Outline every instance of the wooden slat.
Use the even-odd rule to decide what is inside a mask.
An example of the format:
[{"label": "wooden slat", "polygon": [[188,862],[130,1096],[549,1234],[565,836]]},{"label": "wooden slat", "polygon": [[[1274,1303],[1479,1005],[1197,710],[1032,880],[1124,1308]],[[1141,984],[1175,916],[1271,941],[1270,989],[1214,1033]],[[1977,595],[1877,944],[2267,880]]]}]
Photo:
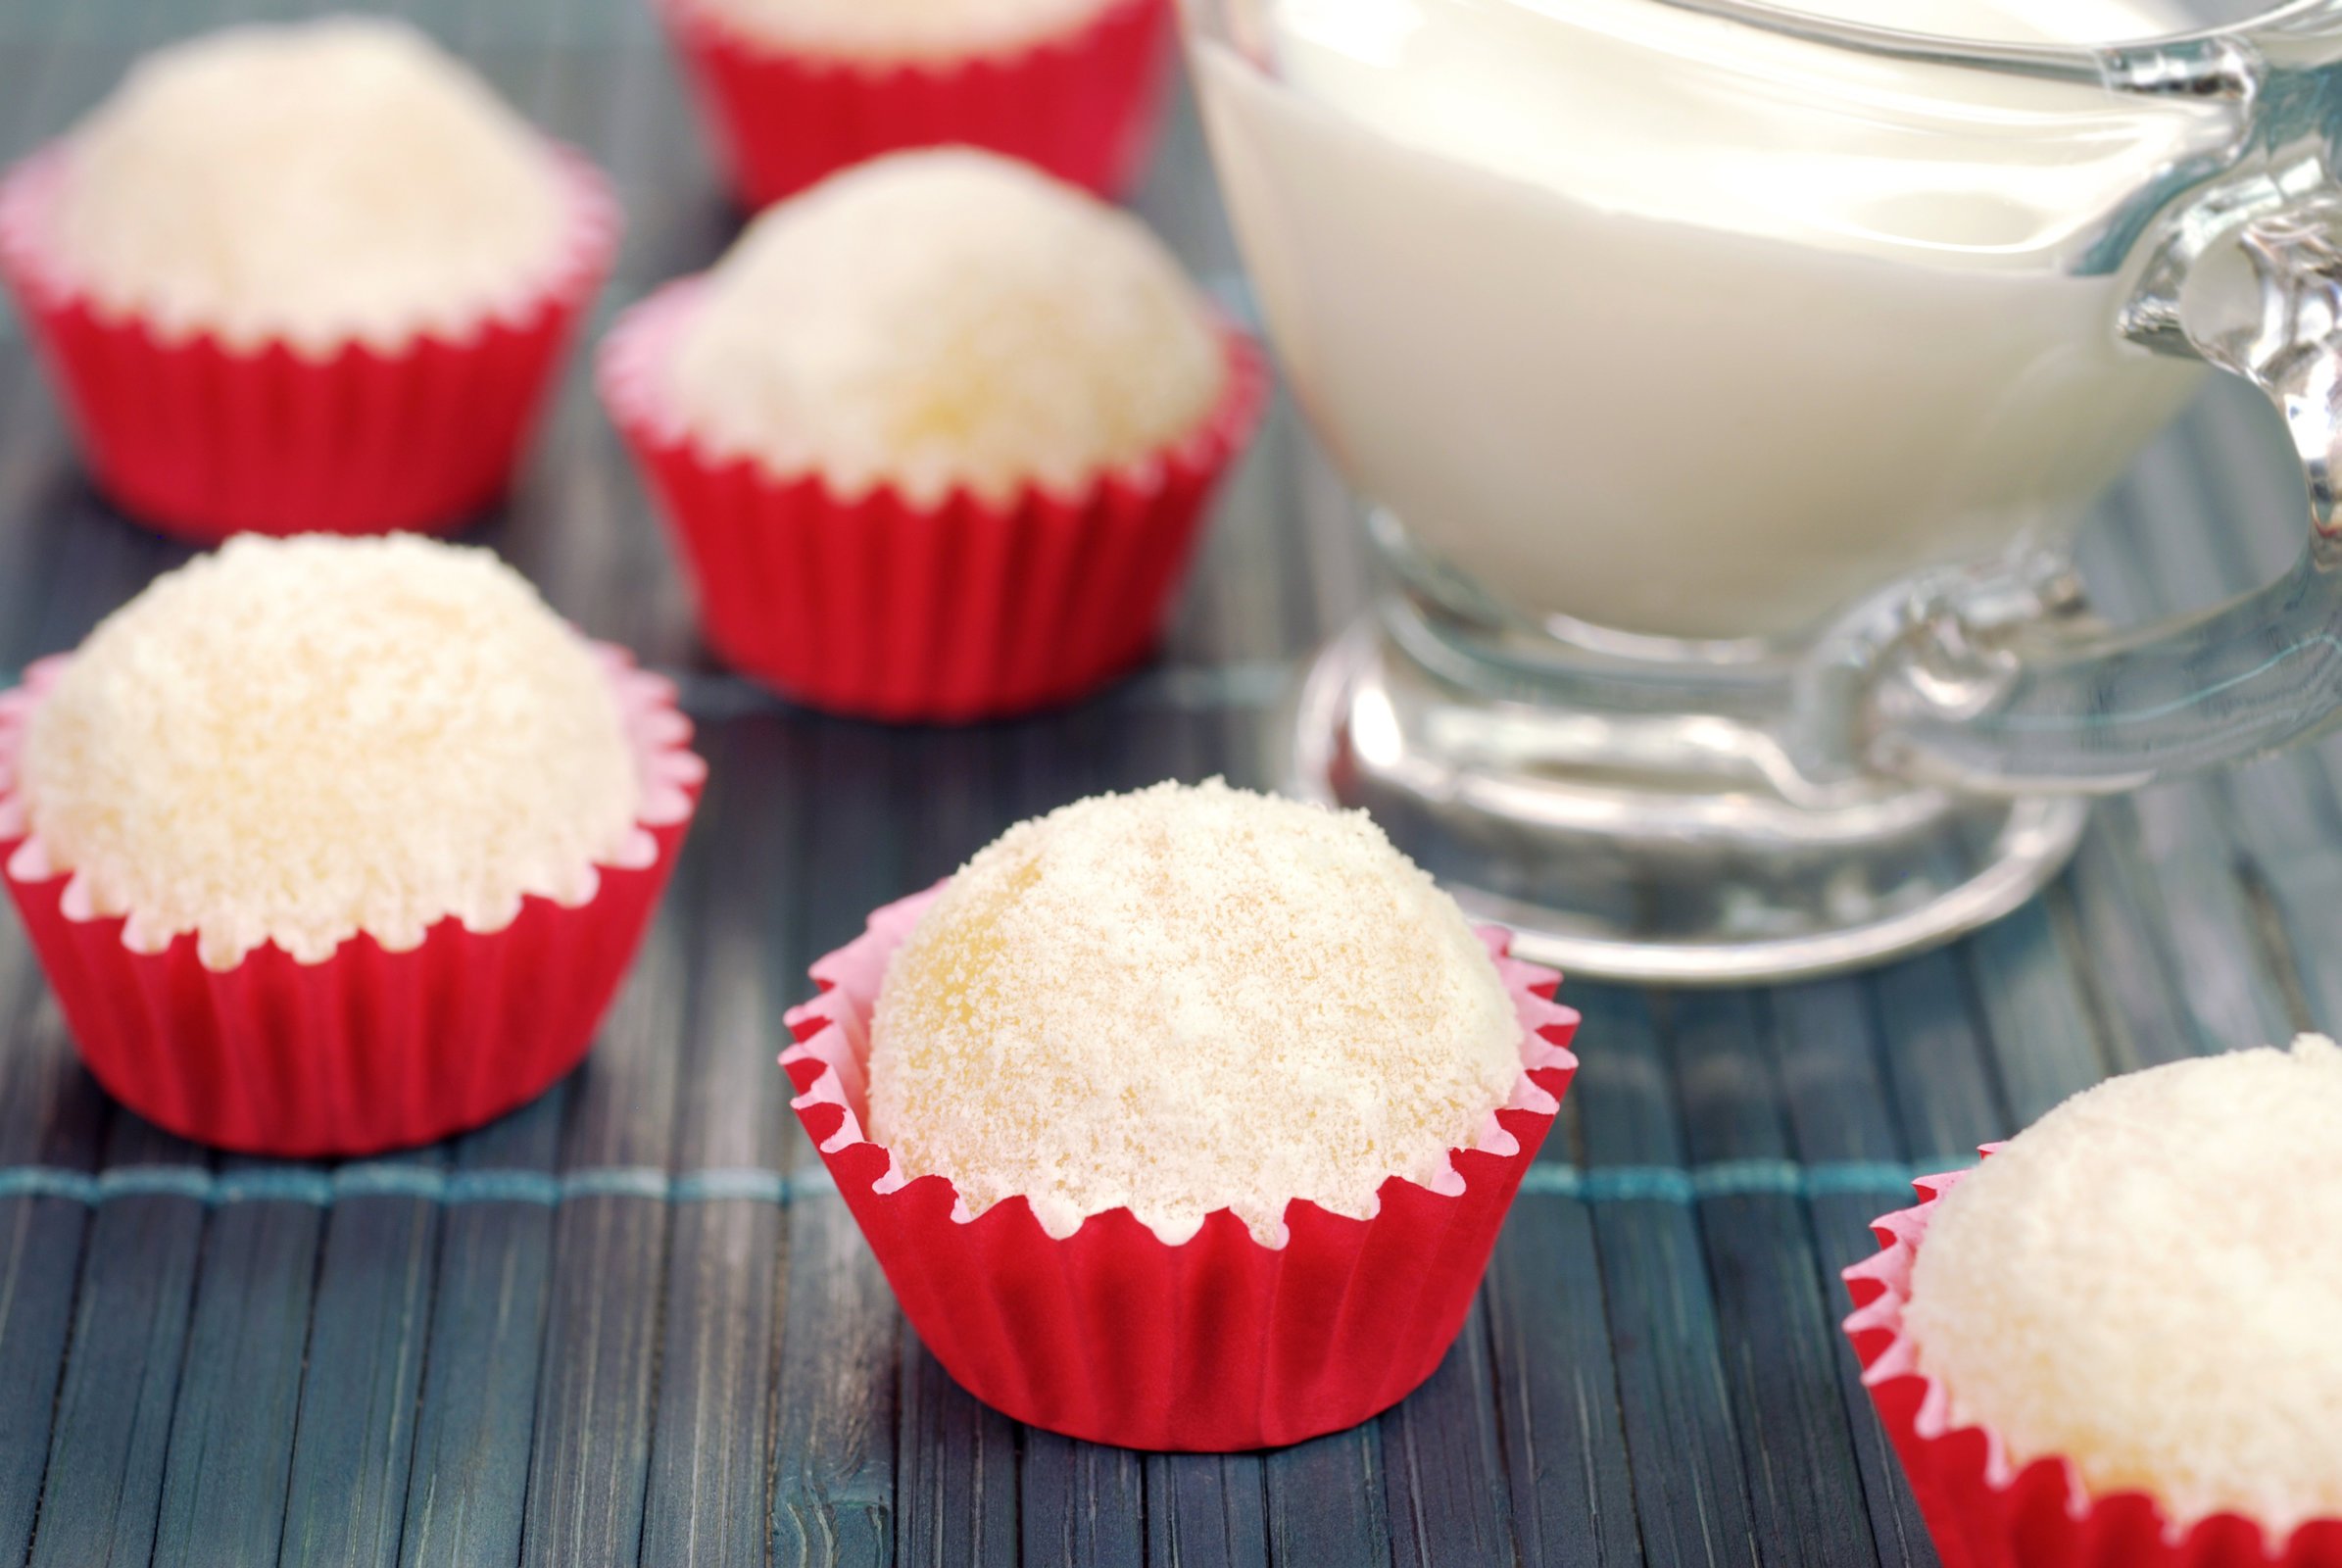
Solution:
[{"label": "wooden slat", "polygon": [[1933,1169],[1951,1169],[1972,1160],[1978,1146],[2010,1136],[2017,1129],[1981,1026],[1982,1007],[1971,1005],[1971,972],[1954,952],[1940,951],[1888,965],[1865,980],[1877,1001],[1884,1080],[1909,1157]]},{"label": "wooden slat", "polygon": [[960,1389],[916,1340],[906,1332],[901,1344],[897,1499],[901,1560],[944,1568],[976,1568],[1016,1559],[1019,1531],[1016,1425]]},{"label": "wooden slat", "polygon": [[[154,1555],[168,1441],[182,1366],[207,1214],[199,1199],[175,1196],[120,1197],[104,1204],[90,1225],[64,1376],[58,1392],[37,1525],[28,1561],[32,1568],[91,1568],[149,1564]],[[121,1111],[106,1141],[105,1168],[202,1165],[198,1151]]]},{"label": "wooden slat", "polygon": [[[746,1197],[684,1202],[673,1212],[663,1300],[659,1370],[641,1550],[644,1562],[762,1566],[771,1514],[768,1483],[787,1234],[785,1210],[771,1200]],[[702,732],[712,775],[694,833],[724,847],[722,874],[708,879],[701,938],[690,960],[688,1025],[678,1092],[678,1170],[779,1170],[803,1142],[789,1138],[788,1085],[775,1060],[789,998],[780,983],[798,957],[794,900],[777,894],[797,886],[805,814],[745,782],[773,777],[784,747],[775,721],[756,715]]]},{"label": "wooden slat", "polygon": [[[519,1557],[549,1282],[554,1213],[541,1202],[514,1199],[467,1202],[443,1215],[428,1341],[399,1557],[410,1568],[455,1568],[474,1563],[511,1564]],[[458,1144],[452,1170],[552,1172],[568,1090],[566,1083],[525,1109]]]},{"label": "wooden slat", "polygon": [[[1624,1427],[1645,1557],[1656,1568],[1759,1563],[1733,1413],[1725,1384],[1714,1306],[1693,1212],[1679,1197],[1609,1195],[1593,1212]],[[1571,1091],[1583,1135],[1589,1183],[1615,1168],[1682,1167],[1684,1152],[1672,1110],[1667,1069],[1647,1004],[1638,996],[1609,986],[1573,985],[1571,1002],[1584,1013],[1582,1068]]]},{"label": "wooden slat", "polygon": [[[392,1568],[398,1559],[416,1433],[416,1418],[439,1251],[441,1204],[426,1198],[372,1196],[342,1198],[326,1217],[296,1439],[292,1447],[281,1560],[287,1568]],[[442,1169],[436,1153],[394,1162],[427,1175]]]},{"label": "wooden slat", "polygon": [[1963,947],[1975,969],[1975,983],[2000,1083],[2017,1127],[2029,1123],[2071,1096],[2102,1079],[2109,1066],[2053,912],[2054,891],[1969,940]]},{"label": "wooden slat", "polygon": [[[642,1540],[659,1315],[671,1205],[635,1197],[584,1196],[563,1202],[556,1220],[542,1372],[539,1377],[521,1559],[524,1564],[622,1563],[634,1561]],[[687,955],[699,927],[695,915],[706,847],[690,839],[633,974],[572,1088],[563,1144],[563,1168],[668,1168],[672,1158]]]},{"label": "wooden slat", "polygon": [[[1518,1198],[1494,1251],[1485,1295],[1492,1361],[1496,1371],[1495,1405],[1508,1466],[1514,1531],[1524,1568],[1630,1568],[1643,1561],[1591,1213],[1580,1199],[1527,1191]],[[1557,1125],[1541,1157],[1551,1166],[1566,1165],[1569,1129]]]},{"label": "wooden slat", "polygon": [[[1146,1560],[1143,1461],[1132,1451],[1089,1444],[1029,1428],[1021,1436],[1018,1561],[1036,1568],[1141,1568]],[[1370,1556],[1302,1555],[1285,1560],[1369,1563]]]},{"label": "wooden slat", "polygon": [[[47,1465],[52,1415],[57,1407],[90,1211],[77,1197],[23,1196],[0,1199],[0,1562],[23,1562],[29,1545]],[[8,1047],[0,1052],[0,1165],[37,1165],[56,1171],[86,1173],[96,1168],[111,1109],[73,1058],[69,1040],[21,939],[11,931],[0,938],[0,1016],[6,1019]]]},{"label": "wooden slat", "polygon": [[[322,1209],[312,1202],[273,1200],[225,1203],[212,1215],[197,1279],[194,1309],[172,1418],[154,1559],[157,1568],[236,1568],[276,1559],[283,1530],[288,1476],[317,1269]],[[222,1167],[225,1180],[257,1168],[241,1160]]]},{"label": "wooden slat", "polygon": [[[1837,1376],[1839,1350],[1833,1300],[1825,1302],[1822,1267],[1813,1252],[1803,1200],[1793,1192],[1753,1191],[1702,1197],[1698,1210],[1715,1295],[1720,1347],[1735,1409],[1755,1532],[1764,1561],[1786,1568],[1865,1568],[1878,1560],[1855,1469],[1852,1441]],[[1781,1165],[1791,1153],[1779,1095],[1765,1055],[1763,1010],[1746,993],[1690,994],[1674,1000],[1668,1027],[1687,1152],[1697,1166]]]},{"label": "wooden slat", "polygon": [[[1281,1564],[1339,1563],[1370,1568],[1392,1561],[1392,1537],[1383,1477],[1382,1423],[1375,1422],[1272,1452],[1265,1457],[1266,1516],[1270,1561]],[[1033,1452],[1028,1439],[1028,1471]]]},{"label": "wooden slat", "polygon": [[842,1200],[832,1195],[802,1200],[791,1208],[786,1318],[778,1382],[771,1558],[778,1568],[880,1568],[895,1561],[897,1389],[895,1372],[903,1337],[891,1294]]},{"label": "wooden slat", "polygon": [[1410,1565],[1509,1565],[1516,1561],[1507,1470],[1497,1431],[1495,1389],[1485,1315],[1477,1306],[1432,1379],[1379,1420],[1387,1511],[1393,1562]]},{"label": "wooden slat", "polygon": [[[827,1194],[799,1201],[791,1212],[786,1314],[776,1396],[779,1408],[772,1510],[776,1563],[891,1563],[902,1525],[897,1488],[897,1433],[908,1418],[897,1387],[901,1359],[909,1351],[891,1295],[840,1198]],[[778,781],[765,808],[796,812],[806,827],[800,871],[805,891],[796,950],[774,982],[785,1004],[812,994],[805,964],[857,935],[869,911],[918,880],[903,873],[903,842],[888,830],[901,741],[873,727],[806,717],[776,733]],[[799,1168],[818,1165],[791,1115],[787,1135]],[[779,791],[803,792],[785,801]]]},{"label": "wooden slat", "polygon": [[[1882,1054],[1873,990],[1856,980],[1839,980],[1780,990],[1771,996],[1768,1041],[1797,1159],[1809,1165],[1895,1167],[1913,1156],[1895,1122],[1878,1063]],[[1865,1389],[1850,1346],[1833,1344],[1831,1360],[1854,1446],[1877,1557],[1886,1567],[1934,1568],[1936,1559],[1914,1499]],[[1868,1227],[1873,1219],[1911,1200],[1910,1188],[1891,1176],[1860,1189],[1812,1194],[1810,1207],[1824,1306],[1833,1319],[1849,1306],[1839,1279],[1842,1270],[1877,1250]]]},{"label": "wooden slat", "polygon": [[1264,1465],[1258,1455],[1150,1454],[1145,1460],[1148,1568],[1259,1568],[1268,1561]]}]

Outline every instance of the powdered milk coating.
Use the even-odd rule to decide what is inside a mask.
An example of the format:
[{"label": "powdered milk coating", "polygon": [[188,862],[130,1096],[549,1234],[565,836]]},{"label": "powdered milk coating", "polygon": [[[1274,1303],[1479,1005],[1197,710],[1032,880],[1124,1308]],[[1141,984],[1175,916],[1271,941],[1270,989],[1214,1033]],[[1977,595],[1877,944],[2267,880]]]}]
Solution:
[{"label": "powdered milk coating", "polygon": [[1456,906],[1365,817],[1232,790],[1217,781],[1089,800],[1013,828],[954,876],[891,962],[876,1009],[870,1069],[871,1131],[911,1175],[946,1175],[973,1212],[1021,1194],[1052,1236],[1070,1234],[1085,1217],[1124,1204],[1167,1242],[1186,1241],[1212,1210],[1229,1207],[1264,1242],[1276,1239],[1288,1200],[1305,1199],[1341,1215],[1367,1216],[1388,1177],[1431,1181],[1452,1148],[1470,1148],[1522,1074],[1521,1028],[1492,962]]},{"label": "powdered milk coating", "polygon": [[224,969],[266,940],[310,962],[362,930],[395,951],[417,946],[429,925],[451,915],[483,932],[508,925],[527,893],[578,904],[598,886],[594,864],[619,854],[635,824],[641,785],[607,676],[588,646],[490,553],[409,538],[270,540],[247,535],[161,579],[99,626],[29,719],[19,779],[35,834],[58,868],[81,873],[101,913],[131,915],[133,928],[158,937],[196,930],[205,962]]},{"label": "powdered milk coating", "polygon": [[1905,1322],[1925,1373],[1949,1389],[1955,1421],[1998,1433],[2015,1463],[2070,1455],[2094,1494],[2143,1490],[2179,1522],[2235,1509],[2280,1533],[2311,1517],[2342,1516],[2342,1251],[2331,1240],[2342,1233],[2342,1049],[2312,1035],[2285,1052],[2263,1050],[2171,1065],[2114,1080],[2065,1102],[1937,1202],[1916,1260]]},{"label": "powdered milk coating", "polygon": [[571,218],[552,151],[477,75],[402,22],[345,17],[293,24],[234,26],[148,56],[71,136],[71,169],[52,220],[51,241],[61,261],[107,309],[145,314],[175,334],[207,329],[241,347],[278,336],[318,354],[353,339],[393,349],[426,328],[457,334],[559,266]]},{"label": "powdered milk coating", "polygon": [[838,493],[854,497],[886,482],[926,503],[960,485],[1001,502],[1034,482],[1065,492],[1084,487],[1102,469],[1140,459],[1195,428],[1211,411],[1226,374],[1219,337],[1203,304],[1160,244],[1136,220],[1022,165],[988,154],[959,149],[900,154],[852,171],[762,216],[712,272],[704,306],[676,349],[668,388],[684,423],[719,458],[753,457],[782,476],[818,472]]},{"label": "powdered milk coating", "polygon": [[1081,27],[1118,0],[689,0],[707,13],[721,18],[746,35],[781,48],[872,63],[934,62],[1013,51]]}]

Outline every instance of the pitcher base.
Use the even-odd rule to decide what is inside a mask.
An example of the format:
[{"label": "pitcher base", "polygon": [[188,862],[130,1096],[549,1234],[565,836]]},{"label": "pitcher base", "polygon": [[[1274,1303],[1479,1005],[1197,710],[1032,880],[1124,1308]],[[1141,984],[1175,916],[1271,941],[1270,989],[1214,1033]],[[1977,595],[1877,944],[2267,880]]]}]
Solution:
[{"label": "pitcher base", "polygon": [[1469,916],[1510,926],[1518,955],[1585,977],[1652,984],[1712,985],[1789,980],[1850,970],[1933,947],[2013,911],[2057,875],[2077,847],[2088,809],[2071,798],[1983,799],[1872,780],[1819,787],[1795,775],[1758,712],[1594,711],[1481,691],[1428,669],[1395,641],[1380,615],[1369,614],[1318,655],[1277,722],[1287,748],[1283,783],[1295,796],[1370,811],[1396,843],[1453,893]]}]

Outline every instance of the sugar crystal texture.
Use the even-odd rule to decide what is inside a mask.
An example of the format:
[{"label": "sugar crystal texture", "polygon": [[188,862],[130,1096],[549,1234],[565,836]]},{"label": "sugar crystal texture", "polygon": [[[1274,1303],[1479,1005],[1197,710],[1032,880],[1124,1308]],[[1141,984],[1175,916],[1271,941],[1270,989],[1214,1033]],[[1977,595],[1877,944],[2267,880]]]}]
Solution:
[{"label": "sugar crystal texture", "polygon": [[998,502],[1034,483],[1067,492],[1086,487],[1101,469],[1140,459],[1198,426],[1218,396],[1226,369],[1216,329],[1203,304],[1162,247],[1138,221],[1024,166],[981,152],[956,149],[896,155],[847,172],[760,217],[712,272],[704,303],[675,350],[668,386],[684,424],[720,458],[753,457],[780,475],[820,474],[837,493],[856,496],[887,482],[925,504],[963,484]]},{"label": "sugar crystal texture", "polygon": [[18,779],[35,834],[56,866],[83,875],[99,913],[123,914],[156,938],[196,930],[205,962],[224,969],[267,939],[307,962],[363,930],[393,951],[411,948],[443,916],[486,932],[511,923],[525,893],[579,904],[632,832],[642,788],[609,676],[588,645],[490,553],[399,536],[375,540],[241,538],[164,576],[97,627],[29,719]]},{"label": "sugar crystal texture", "polygon": [[1215,781],[1087,800],[1013,828],[954,876],[889,965],[876,1010],[870,1069],[871,1131],[911,1175],[947,1175],[972,1212],[1022,1194],[1050,1235],[1069,1235],[1088,1216],[1124,1204],[1167,1242],[1188,1240],[1210,1211],[1226,1207],[1273,1246],[1289,1200],[1307,1199],[1340,1215],[1369,1216],[1388,1177],[1431,1183],[1453,1149],[1472,1147],[1521,1078],[1523,1032],[1495,967],[1455,905],[1365,817],[1233,790]]},{"label": "sugar crystal texture", "polygon": [[552,273],[566,246],[567,199],[548,145],[472,73],[409,25],[383,19],[332,18],[296,24],[234,26],[148,55],[70,137],[70,170],[50,221],[49,241],[63,266],[109,310],[151,317],[172,337],[207,329],[242,349],[278,337],[318,355],[353,339],[393,350],[426,328],[459,335]]},{"label": "sugar crystal texture", "polygon": [[749,37],[781,49],[869,63],[938,63],[1011,52],[1070,33],[1122,0],[684,0],[723,20]]},{"label": "sugar crystal texture", "polygon": [[2025,1132],[1936,1204],[1916,1260],[1906,1321],[1925,1372],[1948,1388],[1956,1422],[1997,1432],[2015,1463],[2069,1455],[2094,1494],[2143,1490],[2179,1523],[2232,1508],[2279,1533],[2308,1518],[2342,1514],[2342,1049],[2312,1035],[2285,1052],[2265,1049],[2172,1064],[2112,1080],[2071,1100]]}]

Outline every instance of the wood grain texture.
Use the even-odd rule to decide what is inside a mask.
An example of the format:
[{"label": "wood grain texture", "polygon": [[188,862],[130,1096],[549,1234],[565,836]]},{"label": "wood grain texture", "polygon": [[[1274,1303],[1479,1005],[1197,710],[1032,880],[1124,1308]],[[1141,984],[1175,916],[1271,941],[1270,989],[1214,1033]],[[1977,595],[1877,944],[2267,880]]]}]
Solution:
[{"label": "wood grain texture", "polygon": [[[1726,1382],[1712,1293],[1692,1209],[1677,1197],[1625,1190],[1595,1205],[1594,1224],[1624,1429],[1645,1559],[1656,1568],[1720,1568],[1762,1561],[1740,1458],[1740,1441]],[[1610,1169],[1682,1168],[1684,1158],[1665,1059],[1649,1005],[1643,999],[1614,988],[1579,985],[1571,989],[1571,1002],[1584,1013],[1582,1067],[1572,1091],[1584,1142],[1589,1183]]]},{"label": "wood grain texture", "polygon": [[1267,1522],[1264,1463],[1259,1455],[1173,1454],[1145,1457],[1148,1568],[1250,1568],[1267,1560]]},{"label": "wood grain texture", "polygon": [[[1883,1054],[1874,990],[1859,980],[1837,980],[1781,989],[1770,997],[1769,1054],[1781,1090],[1793,1154],[1807,1165],[1895,1167],[1914,1157],[1894,1119],[1880,1064]],[[1832,1334],[1829,1357],[1853,1448],[1875,1554],[1886,1568],[1934,1568],[1936,1559],[1912,1495],[1865,1389],[1852,1348]],[[1824,1309],[1833,1319],[1847,1307],[1839,1282],[1842,1270],[1877,1250],[1868,1225],[1875,1217],[1908,1202],[1912,1189],[1890,1177],[1854,1189],[1811,1194],[1809,1201],[1817,1278]]]},{"label": "wood grain texture", "polygon": [[792,1207],[787,1288],[788,1308],[778,1375],[771,1560],[788,1568],[876,1568],[896,1561],[897,1369],[903,1336],[890,1291],[842,1200],[832,1195],[803,1200]]},{"label": "wood grain texture", "polygon": [[194,1307],[171,1423],[154,1559],[159,1568],[233,1568],[276,1559],[280,1545],[321,1228],[321,1210],[313,1203],[271,1200],[221,1205],[211,1217],[196,1284]]},{"label": "wood grain texture", "polygon": [[[139,1568],[153,1560],[170,1430],[176,1402],[207,1216],[198,1200],[141,1195],[106,1204],[92,1220],[78,1284],[72,1336],[48,1436],[46,1472],[28,1563],[37,1568]],[[196,1150],[121,1111],[107,1140],[104,1164],[110,1169],[200,1162]]]},{"label": "wood grain texture", "polygon": [[[1146,1561],[1144,1464],[1137,1452],[1086,1443],[1031,1428],[1021,1435],[1018,1561],[1041,1568],[1141,1568]],[[1346,1538],[1339,1546],[1315,1537],[1297,1544],[1312,1555],[1292,1556],[1286,1560],[1368,1563],[1372,1556],[1358,1554],[1359,1537]],[[1369,1472],[1356,1478],[1362,1485],[1372,1481]],[[1311,1487],[1311,1497],[1327,1494]]]},{"label": "wood grain texture", "polygon": [[[399,1557],[410,1568],[454,1568],[474,1563],[515,1563],[519,1554],[548,1294],[554,1212],[540,1202],[511,1200],[463,1204],[443,1215],[422,1386]],[[459,1143],[452,1169],[551,1172],[568,1090],[563,1084],[542,1101]]]},{"label": "wood grain texture", "polygon": [[975,1399],[954,1383],[911,1333],[901,1341],[897,1496],[901,1533],[899,1561],[940,1568],[973,1568],[1014,1560],[1019,1541],[1016,1425]]},{"label": "wood grain texture", "polygon": [[[1703,1197],[1697,1209],[1715,1297],[1720,1350],[1734,1407],[1755,1530],[1764,1562],[1787,1568],[1866,1568],[1877,1561],[1836,1372],[1841,1343],[1835,1331],[1835,1297],[1825,1298],[1826,1280],[1814,1254],[1804,1199],[1793,1191],[1750,1190]],[[1781,1098],[1765,1044],[1770,1008],[1745,992],[1680,996],[1670,1008],[1668,1035],[1687,1152],[1695,1167],[1779,1166],[1792,1154]]]},{"label": "wood grain texture", "polygon": [[1486,1297],[1495,1411],[1506,1459],[1515,1538],[1524,1568],[1633,1568],[1643,1561],[1591,1212],[1582,1200],[1529,1192],[1518,1199],[1493,1254]]},{"label": "wood grain texture", "polygon": [[[441,1204],[428,1199],[384,1196],[342,1200],[327,1214],[296,1440],[293,1447],[280,1561],[288,1568],[393,1568],[399,1560],[439,1251]],[[433,1172],[442,1167],[436,1155],[399,1163]]]}]

